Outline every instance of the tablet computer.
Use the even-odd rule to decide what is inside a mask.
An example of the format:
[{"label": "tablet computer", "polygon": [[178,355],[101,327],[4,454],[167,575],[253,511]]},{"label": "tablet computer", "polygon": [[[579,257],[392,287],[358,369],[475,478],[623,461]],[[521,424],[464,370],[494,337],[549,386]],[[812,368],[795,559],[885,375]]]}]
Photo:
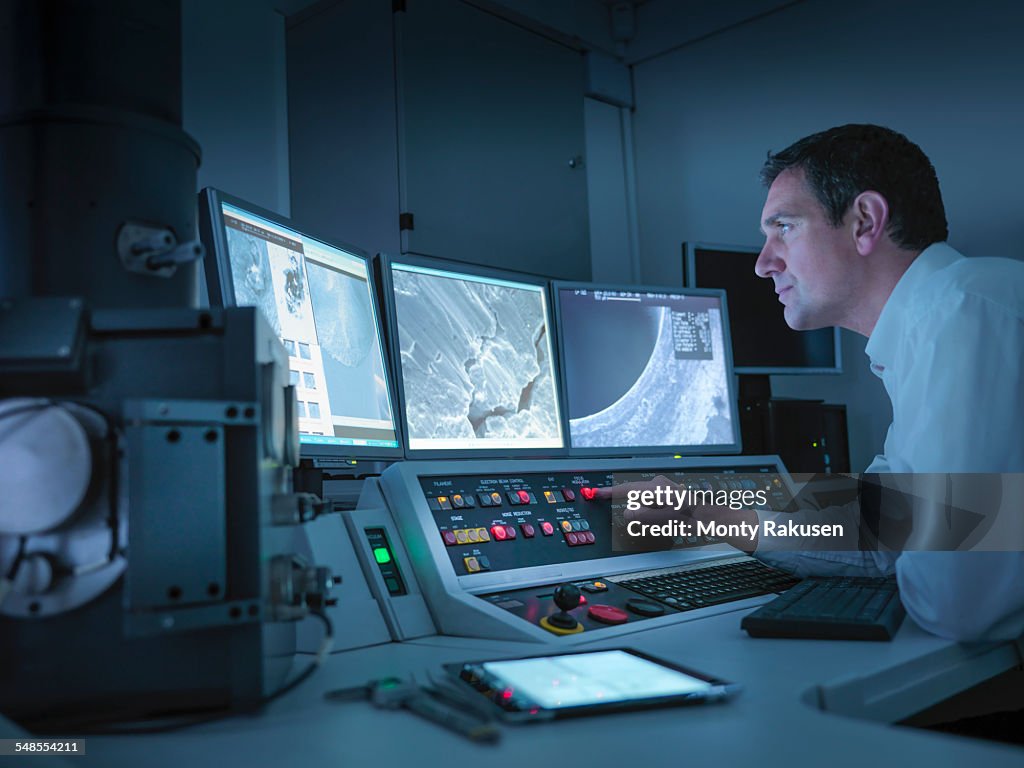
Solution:
[{"label": "tablet computer", "polygon": [[531,721],[655,707],[722,701],[736,694],[741,686],[655,658],[632,649],[610,649],[518,658],[468,662],[445,665],[446,671],[464,685],[490,700],[496,707],[500,717],[507,721]]}]

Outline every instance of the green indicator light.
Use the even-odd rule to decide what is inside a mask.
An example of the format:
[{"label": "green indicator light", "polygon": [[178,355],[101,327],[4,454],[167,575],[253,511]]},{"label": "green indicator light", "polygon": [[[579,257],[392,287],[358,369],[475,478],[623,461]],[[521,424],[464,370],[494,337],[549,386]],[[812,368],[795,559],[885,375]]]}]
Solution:
[{"label": "green indicator light", "polygon": [[812,445],[814,447],[818,447],[818,443],[817,442],[813,442]]},{"label": "green indicator light", "polygon": [[385,564],[391,562],[391,555],[387,548],[383,547],[378,547],[373,549],[373,552],[375,559],[378,564]]}]

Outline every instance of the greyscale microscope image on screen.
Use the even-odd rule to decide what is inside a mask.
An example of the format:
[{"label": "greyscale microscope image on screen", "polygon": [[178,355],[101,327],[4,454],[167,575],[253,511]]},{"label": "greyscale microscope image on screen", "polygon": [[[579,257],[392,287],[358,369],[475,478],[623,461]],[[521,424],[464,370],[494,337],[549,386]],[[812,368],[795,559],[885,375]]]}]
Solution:
[{"label": "greyscale microscope image on screen", "polygon": [[569,415],[570,445],[574,448],[596,448],[728,446],[735,444],[735,417],[731,403],[727,354],[720,297],[714,296],[561,287],[558,291],[563,366]]},{"label": "greyscale microscope image on screen", "polygon": [[544,286],[392,262],[391,269],[409,448],[415,450],[517,449],[555,449],[563,445]]},{"label": "greyscale microscope image on screen", "polygon": [[225,202],[222,211],[236,305],[258,307],[281,339],[288,353],[291,382],[297,390],[300,440],[303,444],[354,446],[366,448],[398,448],[398,444],[384,366],[382,343],[373,308],[366,260]]}]

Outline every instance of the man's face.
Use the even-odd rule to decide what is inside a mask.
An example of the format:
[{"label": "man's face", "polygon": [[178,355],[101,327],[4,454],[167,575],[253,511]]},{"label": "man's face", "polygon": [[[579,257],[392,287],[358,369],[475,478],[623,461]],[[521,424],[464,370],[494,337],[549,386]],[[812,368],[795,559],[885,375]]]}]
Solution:
[{"label": "man's face", "polygon": [[767,239],[755,265],[756,275],[773,280],[788,325],[795,330],[806,330],[843,324],[852,302],[856,278],[853,268],[857,263],[856,250],[852,235],[846,226],[835,228],[830,225],[824,208],[807,185],[801,169],[789,169],[781,173],[770,187],[762,213],[762,229]]}]

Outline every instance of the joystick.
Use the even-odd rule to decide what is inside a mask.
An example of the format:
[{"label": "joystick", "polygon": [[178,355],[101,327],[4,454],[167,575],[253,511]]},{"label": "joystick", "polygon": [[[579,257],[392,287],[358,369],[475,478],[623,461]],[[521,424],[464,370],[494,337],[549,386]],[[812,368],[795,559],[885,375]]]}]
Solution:
[{"label": "joystick", "polygon": [[569,611],[581,606],[581,591],[575,584],[567,583],[556,587],[553,593],[553,599],[555,604],[560,610],[556,613],[541,619],[539,623],[545,629],[555,634],[562,635],[583,632],[583,626]]}]

